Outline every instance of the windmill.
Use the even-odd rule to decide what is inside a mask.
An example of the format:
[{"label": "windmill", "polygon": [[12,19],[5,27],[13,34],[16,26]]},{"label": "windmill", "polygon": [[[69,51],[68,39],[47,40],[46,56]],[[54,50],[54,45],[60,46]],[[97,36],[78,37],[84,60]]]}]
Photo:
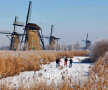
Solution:
[{"label": "windmill", "polygon": [[[6,34],[6,35],[10,40],[10,48],[8,49],[13,50],[15,50],[13,51],[19,50],[20,38],[19,37],[23,34],[18,34],[16,31],[16,26],[20,26],[23,27],[24,26],[23,23],[21,23],[17,21],[17,17],[15,17],[15,20],[13,24],[14,26],[13,32],[8,32],[10,31],[4,32],[5,31],[0,31],[1,34]],[[10,35],[11,37],[12,38],[9,37]]]},{"label": "windmill", "polygon": [[90,39],[89,41],[88,38],[88,32],[86,38],[86,39],[81,41],[85,42],[85,50],[86,50],[90,47],[91,43]]},{"label": "windmill", "polygon": [[47,38],[49,40],[49,44],[53,50],[54,48],[54,47],[56,43],[57,40],[57,46],[58,44],[58,40],[59,40],[61,39],[54,36],[53,37],[53,33],[54,25],[51,25],[51,30],[49,38],[48,36],[44,36],[43,38]]},{"label": "windmill", "polygon": [[45,49],[44,46],[44,42],[40,33],[39,30],[42,30],[39,26],[33,23],[30,23],[29,20],[30,20],[31,8],[32,3],[30,0],[27,14],[26,20],[26,24],[24,28],[24,32],[21,40],[21,45],[24,44],[25,49],[28,50],[40,50]]}]

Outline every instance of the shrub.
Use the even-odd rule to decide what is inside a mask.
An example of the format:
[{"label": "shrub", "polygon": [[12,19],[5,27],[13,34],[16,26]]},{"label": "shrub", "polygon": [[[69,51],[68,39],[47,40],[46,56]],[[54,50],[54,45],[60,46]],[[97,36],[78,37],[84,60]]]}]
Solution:
[{"label": "shrub", "polygon": [[102,39],[104,40],[97,41],[94,45],[92,51],[92,53],[91,58],[94,63],[97,59],[98,60],[99,57],[103,57],[106,51],[108,51],[108,39]]}]

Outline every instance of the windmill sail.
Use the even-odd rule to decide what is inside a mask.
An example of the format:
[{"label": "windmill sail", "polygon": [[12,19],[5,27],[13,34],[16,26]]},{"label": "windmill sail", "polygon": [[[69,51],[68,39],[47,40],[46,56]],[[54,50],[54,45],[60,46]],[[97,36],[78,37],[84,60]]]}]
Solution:
[{"label": "windmill sail", "polygon": [[12,32],[6,31],[0,31],[1,34],[12,34]]},{"label": "windmill sail", "polygon": [[11,37],[10,50],[15,50],[13,51],[19,50],[20,41],[19,36],[19,34],[17,33],[13,33],[11,36]]}]

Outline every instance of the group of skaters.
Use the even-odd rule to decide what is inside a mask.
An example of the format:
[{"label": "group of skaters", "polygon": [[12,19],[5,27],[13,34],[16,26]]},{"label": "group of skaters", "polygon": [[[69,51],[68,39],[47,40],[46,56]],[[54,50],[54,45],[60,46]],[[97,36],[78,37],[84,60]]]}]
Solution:
[{"label": "group of skaters", "polygon": [[[66,56],[64,59],[64,66],[68,67],[67,66],[67,62],[69,61],[69,68],[73,67],[72,66],[73,61],[71,57],[68,61],[68,58]],[[58,57],[56,60],[56,67],[59,67],[60,66],[61,58]]]}]

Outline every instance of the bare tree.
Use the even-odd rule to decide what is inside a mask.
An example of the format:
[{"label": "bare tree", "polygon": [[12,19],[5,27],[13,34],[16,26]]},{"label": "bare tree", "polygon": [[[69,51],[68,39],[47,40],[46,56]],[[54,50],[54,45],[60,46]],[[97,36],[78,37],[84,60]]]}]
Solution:
[{"label": "bare tree", "polygon": [[73,45],[71,44],[67,45],[67,47],[68,51],[72,51],[73,47],[72,49]]},{"label": "bare tree", "polygon": [[76,41],[73,46],[74,50],[79,50],[80,49],[80,45],[78,41]]},{"label": "bare tree", "polygon": [[92,53],[91,56],[92,61],[95,62],[99,57],[103,57],[106,51],[108,51],[108,39],[102,39],[104,40],[97,41],[93,46],[92,52],[90,53]]}]

